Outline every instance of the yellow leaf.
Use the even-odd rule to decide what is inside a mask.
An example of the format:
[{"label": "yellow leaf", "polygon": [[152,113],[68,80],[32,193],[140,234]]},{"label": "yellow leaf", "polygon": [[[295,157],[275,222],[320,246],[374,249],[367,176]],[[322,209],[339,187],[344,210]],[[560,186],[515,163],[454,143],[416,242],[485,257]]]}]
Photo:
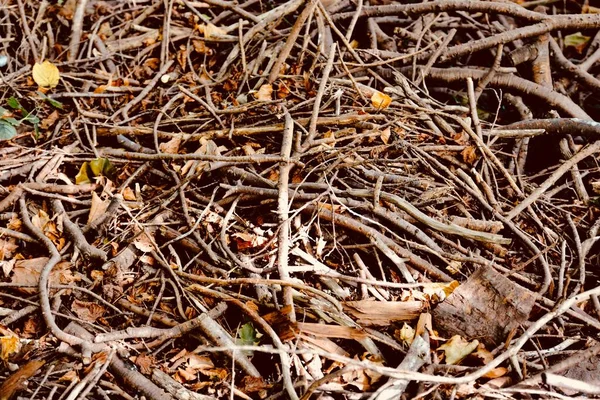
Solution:
[{"label": "yellow leaf", "polygon": [[450,295],[459,285],[457,280],[451,282],[435,283],[428,283],[424,285],[422,290],[424,294],[428,295],[430,299],[434,300],[438,302],[442,301]]},{"label": "yellow leaf", "polygon": [[377,91],[376,90],[371,97],[371,101],[373,106],[379,109],[383,109],[387,108],[390,104],[392,100],[391,97],[381,92]]},{"label": "yellow leaf", "polygon": [[20,348],[19,337],[12,335],[9,336],[4,336],[0,337],[0,345],[1,349],[0,354],[0,358],[5,361],[7,361],[11,355],[18,352]]},{"label": "yellow leaf", "polygon": [[34,80],[40,87],[47,88],[53,88],[58,85],[60,76],[58,68],[53,64],[47,60],[42,63],[36,63],[33,67],[32,72],[32,76]]},{"label": "yellow leaf", "polygon": [[470,342],[467,341],[460,336],[455,334],[448,342],[443,345],[438,347],[438,350],[443,350],[445,353],[446,365],[455,365],[461,362],[464,358],[470,354],[478,347],[479,343],[477,340]]},{"label": "yellow leaf", "polygon": [[413,341],[415,337],[415,331],[412,327],[405,323],[404,323],[401,329],[397,331],[396,332],[395,337],[399,339],[405,343],[405,344],[410,345]]}]

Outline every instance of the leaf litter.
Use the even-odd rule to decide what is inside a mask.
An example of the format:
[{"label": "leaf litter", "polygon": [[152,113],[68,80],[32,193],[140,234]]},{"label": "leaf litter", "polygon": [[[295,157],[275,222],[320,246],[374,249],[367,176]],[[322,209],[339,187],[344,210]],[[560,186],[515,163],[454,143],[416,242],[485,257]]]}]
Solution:
[{"label": "leaf litter", "polygon": [[73,1],[42,3],[8,0],[0,30],[0,176],[0,355],[0,398],[113,398],[141,395],[148,399],[293,398],[517,398],[524,393],[540,398],[600,394],[597,366],[600,309],[597,267],[598,209],[598,82],[597,73],[599,16],[590,5],[537,8],[528,3],[438,1],[421,3],[325,1],[251,2]]}]

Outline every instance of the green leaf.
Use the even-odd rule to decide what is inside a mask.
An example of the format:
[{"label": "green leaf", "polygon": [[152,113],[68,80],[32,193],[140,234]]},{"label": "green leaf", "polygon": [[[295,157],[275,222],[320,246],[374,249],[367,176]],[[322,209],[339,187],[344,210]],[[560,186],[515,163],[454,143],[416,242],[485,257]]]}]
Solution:
[{"label": "green leaf", "polygon": [[104,176],[111,180],[114,180],[116,173],[115,167],[111,164],[109,159],[105,158],[98,158],[89,162],[85,162],[81,167],[79,172],[76,177],[76,184],[90,183],[94,177]]},{"label": "green leaf", "polygon": [[256,332],[251,323],[246,323],[239,329],[238,334],[239,337],[238,342],[239,345],[245,345],[252,346],[258,344]]},{"label": "green leaf", "polygon": [[39,118],[35,115],[32,113],[28,113],[24,116],[23,120],[35,126],[39,124],[40,122]]},{"label": "green leaf", "polygon": [[20,121],[17,120],[17,119],[10,117],[5,117],[7,118],[3,118],[2,120],[7,122],[13,126],[15,126],[16,127],[20,125]]},{"label": "green leaf", "polygon": [[91,170],[94,176],[104,176],[112,180],[116,172],[114,168],[109,159],[105,158],[99,158],[92,160],[89,164]]},{"label": "green leaf", "polygon": [[580,32],[579,32],[565,36],[564,41],[564,47],[575,47],[578,52],[581,52],[592,37],[585,36]]},{"label": "green leaf", "polygon": [[62,103],[56,100],[49,97],[45,94],[39,91],[37,93],[43,100],[47,102],[52,106],[58,109],[61,109],[61,111],[64,107]]},{"label": "green leaf", "polygon": [[19,110],[23,109],[23,108],[20,103],[16,98],[11,96],[7,101],[7,105],[12,108],[15,109]]},{"label": "green leaf", "polygon": [[8,122],[3,120],[0,120],[0,140],[9,140],[16,136],[17,135],[17,131],[15,127]]}]

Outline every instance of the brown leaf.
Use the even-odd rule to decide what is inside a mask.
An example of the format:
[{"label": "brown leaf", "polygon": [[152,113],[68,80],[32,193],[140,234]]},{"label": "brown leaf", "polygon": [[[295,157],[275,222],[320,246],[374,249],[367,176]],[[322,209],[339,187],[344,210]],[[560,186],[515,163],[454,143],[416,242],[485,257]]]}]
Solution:
[{"label": "brown leaf", "polygon": [[478,159],[478,157],[476,149],[474,146],[466,146],[462,152],[461,153],[464,162],[470,165],[473,165]]},{"label": "brown leaf", "polygon": [[[49,260],[46,256],[34,259],[17,261],[13,270],[13,274],[11,280],[12,283],[23,285],[32,285],[37,286],[40,274],[43,268]],[[54,266],[50,274],[49,281],[51,285],[66,284],[71,284],[76,280],[70,269],[71,265],[70,262],[64,261]],[[20,290],[25,293],[32,294],[37,293],[37,288],[20,288]]]},{"label": "brown leaf", "polygon": [[164,153],[175,154],[179,151],[179,149],[181,142],[181,138],[179,137],[175,137],[168,141],[169,142],[161,143],[159,146],[160,151]]},{"label": "brown leaf", "polygon": [[446,364],[451,365],[455,365],[461,362],[464,358],[470,354],[478,347],[479,343],[477,340],[470,342],[467,341],[460,336],[455,334],[448,342],[443,345],[439,346],[438,349],[444,351]]},{"label": "brown leaf", "polygon": [[58,120],[59,116],[58,110],[54,110],[50,115],[40,121],[40,128],[47,129],[53,125],[54,125],[57,120]]},{"label": "brown leaf", "polygon": [[151,373],[153,368],[157,362],[156,358],[152,355],[147,353],[142,353],[134,358],[133,362],[139,367],[142,373],[147,375]]},{"label": "brown leaf", "polygon": [[94,302],[87,302],[78,300],[74,300],[71,306],[71,310],[81,319],[90,322],[95,322],[99,318],[103,316],[106,310],[103,306]]},{"label": "brown leaf", "polygon": [[13,238],[0,238],[0,260],[8,259],[12,258],[14,251],[18,248],[18,244],[17,244],[15,239]]}]

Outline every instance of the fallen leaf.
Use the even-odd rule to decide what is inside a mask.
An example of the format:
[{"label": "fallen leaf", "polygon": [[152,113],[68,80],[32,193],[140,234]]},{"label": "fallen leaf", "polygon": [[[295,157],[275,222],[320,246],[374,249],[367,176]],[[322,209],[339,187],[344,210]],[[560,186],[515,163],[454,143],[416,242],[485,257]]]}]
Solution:
[{"label": "fallen leaf", "polygon": [[179,151],[179,149],[181,142],[181,138],[177,137],[175,137],[168,141],[169,142],[161,143],[159,146],[159,150],[164,153],[175,154]]},{"label": "fallen leaf", "polygon": [[388,144],[391,136],[391,129],[388,127],[381,131],[380,137],[382,141],[384,144]]},{"label": "fallen leaf", "polygon": [[470,354],[478,347],[479,343],[476,339],[475,341],[469,342],[464,339],[459,335],[454,335],[448,342],[443,345],[439,346],[438,349],[444,351],[446,364],[451,365],[455,365],[459,363],[466,357]]},{"label": "fallen leaf", "polygon": [[480,359],[481,359],[484,365],[489,363],[490,362],[494,359],[494,357],[490,351],[486,349],[484,344],[482,342],[478,347],[476,352],[473,353],[473,357],[474,356]]},{"label": "fallen leaf", "polygon": [[386,94],[383,93],[378,91],[376,91],[371,95],[371,100],[373,107],[380,109],[384,109],[386,108],[391,104],[392,98]]},{"label": "fallen leaf", "polygon": [[97,303],[93,302],[87,302],[78,300],[74,300],[71,306],[71,310],[81,319],[88,322],[95,322],[99,318],[103,316],[106,310],[103,306]]},{"label": "fallen leaf", "polygon": [[425,283],[421,291],[430,298],[429,299],[437,303],[442,301],[446,298],[459,286],[459,282],[455,280],[451,282],[431,283]]},{"label": "fallen leaf", "polygon": [[408,345],[410,345],[414,339],[415,337],[415,330],[409,325],[405,323],[404,323],[401,329],[395,331],[394,336],[399,340]]},{"label": "fallen leaf", "polygon": [[227,35],[227,33],[225,30],[210,23],[206,23],[208,24],[202,25],[198,28],[203,32],[205,38],[209,39],[210,38]]},{"label": "fallen leaf", "polygon": [[153,368],[157,363],[156,357],[150,354],[146,353],[142,353],[132,359],[133,362],[138,366],[140,370],[143,374],[147,375],[151,373]]},{"label": "fallen leaf", "polygon": [[488,378],[494,379],[497,378],[504,376],[508,371],[508,369],[504,367],[498,367],[493,369],[487,373],[483,375],[483,377]]},{"label": "fallen leaf", "polygon": [[0,346],[1,348],[0,357],[3,361],[7,361],[11,356],[19,351],[21,346],[20,345],[19,337],[15,335],[8,336],[4,336],[0,337]]},{"label": "fallen leaf", "polygon": [[88,217],[87,223],[88,225],[99,217],[105,213],[110,201],[108,200],[103,200],[94,192],[92,192],[92,197],[90,211]]},{"label": "fallen leaf", "polygon": [[[48,261],[47,256],[33,259],[17,261],[13,270],[11,281],[13,283],[21,285],[31,285],[36,286],[35,288],[20,288],[19,290],[25,293],[32,294],[37,293],[37,287],[41,271]],[[49,277],[49,281],[51,285],[66,284],[72,283],[76,280],[71,271],[71,263],[67,261],[59,263],[53,267]]]},{"label": "fallen leaf", "polygon": [[590,36],[584,36],[581,32],[577,32],[564,37],[564,47],[573,47],[578,53],[582,53],[587,45],[591,38]]},{"label": "fallen leaf", "polygon": [[53,64],[47,60],[42,63],[37,63],[33,66],[32,73],[32,77],[36,84],[43,88],[53,88],[58,85],[60,76],[58,68]]},{"label": "fallen leaf", "polygon": [[272,96],[273,90],[272,85],[268,84],[263,84],[259,89],[254,95],[257,100],[262,101],[270,101],[272,100]]},{"label": "fallen leaf", "polygon": [[139,250],[145,253],[148,253],[154,250],[155,250],[154,246],[151,239],[150,239],[146,233],[141,233],[141,234],[137,236],[135,240],[133,241],[133,245]]},{"label": "fallen leaf", "polygon": [[[12,258],[15,251],[19,246],[14,238],[5,238],[7,239],[0,238],[0,260],[8,259]],[[7,275],[6,271],[4,275]]]},{"label": "fallen leaf", "polygon": [[476,149],[474,146],[466,146],[462,152],[461,153],[464,162],[470,165],[473,165],[478,159],[478,157]]},{"label": "fallen leaf", "polygon": [[59,114],[57,110],[54,110],[51,114],[46,117],[47,118],[42,119],[39,126],[43,129],[47,129],[53,125],[55,124],[59,117]]}]

